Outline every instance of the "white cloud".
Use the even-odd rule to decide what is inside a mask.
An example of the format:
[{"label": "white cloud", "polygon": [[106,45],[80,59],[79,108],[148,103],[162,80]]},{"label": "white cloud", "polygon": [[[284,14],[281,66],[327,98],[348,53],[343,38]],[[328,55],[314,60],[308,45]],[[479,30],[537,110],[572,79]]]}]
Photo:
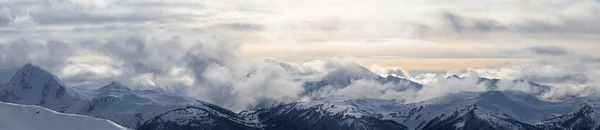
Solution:
[{"label": "white cloud", "polygon": [[[592,0],[509,0],[505,1],[491,0],[403,0],[342,1],[326,0],[291,0],[283,1],[261,0],[225,0],[217,1],[175,0],[169,1],[157,0],[0,0],[0,68],[13,68],[31,62],[59,75],[68,85],[82,87],[99,87],[113,81],[118,81],[133,86],[165,87],[177,92],[186,92],[198,99],[236,109],[249,108],[265,102],[288,102],[307,99],[297,95],[303,92],[302,80],[315,80],[334,70],[350,64],[359,64],[358,59],[330,57],[306,63],[290,64],[274,60],[253,61],[246,59],[238,50],[246,44],[265,43],[287,44],[324,43],[335,41],[362,41],[366,44],[379,41],[390,42],[382,39],[445,39],[458,38],[492,40],[541,38],[546,39],[576,39],[582,36],[596,36],[600,34],[599,17],[595,17],[600,9],[600,2]],[[546,81],[576,83],[588,86],[598,86],[600,80],[597,54],[589,56],[562,50],[559,44],[555,47],[535,47],[522,50],[514,57],[532,57],[541,61],[531,64],[469,69],[449,73],[474,74],[485,77],[508,79],[525,79],[542,82]],[[414,101],[422,100],[450,93],[486,90],[470,81],[457,82],[445,80],[445,75],[429,73],[420,74],[410,73],[400,68],[386,68],[374,66],[370,69],[379,74],[400,76],[428,85],[419,92],[395,91],[394,86],[377,84],[373,81],[356,81],[345,88],[323,89],[322,96],[346,96]],[[581,92],[578,87],[552,89],[556,95]],[[515,87],[520,90],[535,91],[525,87]],[[469,55],[459,52],[453,52],[457,55]]]},{"label": "white cloud", "polygon": [[[190,89],[189,93],[199,99],[203,99],[222,106],[239,110],[255,107],[262,102],[287,103],[299,100],[299,95],[304,89],[300,86],[302,82],[293,81],[291,78],[291,73],[285,71],[282,67],[270,64],[266,64],[259,62],[255,64],[244,64],[251,66],[247,69],[235,69],[240,65],[232,65],[222,66],[213,64],[207,68],[199,78],[203,79],[194,87]],[[266,105],[274,105],[272,104],[264,104]]]},{"label": "white cloud", "polygon": [[348,86],[343,88],[336,88],[331,86],[327,86],[319,91],[312,93],[313,94],[308,96],[316,99],[323,98],[339,97],[354,98],[366,98],[381,99],[392,100],[400,102],[408,102],[413,101],[416,95],[416,90],[410,89],[403,91],[397,91],[396,89],[398,86],[391,84],[381,84],[378,82],[371,80],[357,80]]},{"label": "white cloud", "polygon": [[370,67],[370,70],[377,74],[378,74],[384,77],[389,75],[399,77],[410,77],[410,75],[408,71],[406,71],[399,67],[385,68],[379,66],[375,64]]},{"label": "white cloud", "polygon": [[[357,80],[342,88],[329,86],[309,96],[316,98],[337,97],[366,98],[372,98],[393,100],[407,102],[416,102],[455,93],[472,91],[477,92],[495,90],[523,91],[548,100],[561,100],[573,96],[584,97],[597,95],[600,71],[600,63],[595,56],[577,53],[558,47],[551,46],[549,47],[541,46],[526,48],[514,53],[515,54],[522,55],[536,59],[535,62],[524,64],[508,64],[495,66],[491,66],[487,68],[471,68],[463,70],[452,70],[445,73],[447,74],[435,73],[422,73],[405,76],[409,79],[426,85],[420,90],[414,90],[398,91],[392,88],[398,87],[390,84],[382,84],[373,80]],[[373,71],[388,75],[388,70],[394,70],[394,68],[387,69],[376,66],[372,66]],[[501,80],[495,81],[488,81],[496,84],[491,86],[482,81],[479,77],[482,77]],[[530,83],[530,81],[548,85],[547,86]],[[448,76],[458,75],[460,79]]]}]

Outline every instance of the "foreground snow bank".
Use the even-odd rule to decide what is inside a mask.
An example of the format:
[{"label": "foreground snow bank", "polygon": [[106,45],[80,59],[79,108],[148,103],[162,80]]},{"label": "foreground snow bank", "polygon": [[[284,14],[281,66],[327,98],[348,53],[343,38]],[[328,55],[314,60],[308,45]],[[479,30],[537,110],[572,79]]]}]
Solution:
[{"label": "foreground snow bank", "polygon": [[84,116],[70,114],[66,114],[60,113],[41,107],[37,106],[25,105],[21,105],[9,103],[0,102],[0,129],[3,130],[72,130],[126,130],[127,128],[118,125],[108,120],[100,119]]}]

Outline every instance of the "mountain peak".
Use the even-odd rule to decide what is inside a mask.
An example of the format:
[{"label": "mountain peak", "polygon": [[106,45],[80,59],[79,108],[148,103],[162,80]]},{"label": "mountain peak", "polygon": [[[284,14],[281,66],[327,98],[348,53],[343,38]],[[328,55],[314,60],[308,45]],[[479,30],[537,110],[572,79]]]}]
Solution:
[{"label": "mountain peak", "polygon": [[37,66],[30,64],[32,63],[28,63],[26,64],[22,67],[20,68],[18,73],[30,73],[34,72],[39,73],[48,73],[48,74],[50,73],[46,71]]},{"label": "mountain peak", "polygon": [[365,79],[376,79],[381,77],[379,75],[374,73],[369,70],[358,64],[347,64],[338,68],[324,76],[323,79],[325,81],[333,82],[343,86],[345,86],[349,85],[352,80]]},{"label": "mountain peak", "polygon": [[[23,104],[28,105],[38,105],[50,108],[56,110],[61,110],[63,106],[70,102],[63,100],[71,100],[63,98],[71,98],[64,96],[69,96],[66,92],[64,85],[57,77],[50,73],[38,67],[28,63],[16,72],[15,74],[0,93],[0,101]],[[49,102],[59,102],[57,103],[53,103],[53,106],[45,106]]]},{"label": "mountain peak", "polygon": [[102,90],[130,90],[129,88],[117,82],[111,82],[111,83],[99,89]]},{"label": "mountain peak", "polygon": [[[61,81],[59,81],[57,77],[50,73],[38,67],[31,64],[32,63],[27,63],[27,64],[20,68],[11,79],[7,85],[7,86],[24,85],[30,82],[44,82],[44,81],[57,83],[59,86],[56,87],[64,87],[64,86]],[[33,86],[22,86],[28,88]]]},{"label": "mountain peak", "polygon": [[22,67],[24,68],[29,68],[34,67],[31,63],[27,63],[27,64]]}]

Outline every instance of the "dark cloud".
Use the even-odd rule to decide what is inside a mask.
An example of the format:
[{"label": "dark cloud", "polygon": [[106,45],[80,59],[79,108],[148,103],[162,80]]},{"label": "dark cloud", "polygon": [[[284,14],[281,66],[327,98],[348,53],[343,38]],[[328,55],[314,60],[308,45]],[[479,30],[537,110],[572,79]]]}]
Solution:
[{"label": "dark cloud", "polygon": [[529,24],[525,24],[520,26],[519,28],[523,33],[532,34],[549,34],[553,36],[555,36],[555,38],[566,37],[570,36],[586,34],[593,35],[600,35],[600,27],[596,23],[600,22],[600,20],[597,20],[593,21],[564,21],[564,23],[557,25],[552,23],[538,22],[533,22]]},{"label": "dark cloud", "polygon": [[535,54],[543,55],[556,56],[567,55],[568,53],[565,49],[560,47],[554,46],[534,46],[524,49],[527,51],[529,51]]},{"label": "dark cloud", "polygon": [[217,28],[229,29],[235,31],[259,31],[263,30],[264,27],[263,26],[258,24],[244,23],[224,23],[222,24],[218,24],[212,25],[212,27]]},{"label": "dark cloud", "polygon": [[463,19],[456,15],[451,13],[444,13],[443,15],[445,19],[446,19],[453,29],[454,31],[458,33],[462,33],[462,32],[464,28],[461,22],[463,22]]},{"label": "dark cloud", "polygon": [[452,30],[454,32],[460,34],[464,32],[474,33],[485,33],[490,32],[501,31],[507,29],[506,25],[502,25],[502,24],[493,19],[479,19],[465,18],[465,17],[458,14],[453,13],[449,12],[444,12],[440,14],[442,15],[441,16]]},{"label": "dark cloud", "polygon": [[122,13],[117,15],[111,14],[92,14],[83,12],[67,11],[53,11],[51,12],[41,12],[32,14],[38,24],[51,25],[64,25],[91,24],[95,24],[134,23],[152,22],[156,24],[167,23],[183,23],[192,22],[194,17],[200,17],[197,15],[173,14],[161,14],[160,12],[150,13],[152,12],[140,13],[132,13],[126,14]]}]

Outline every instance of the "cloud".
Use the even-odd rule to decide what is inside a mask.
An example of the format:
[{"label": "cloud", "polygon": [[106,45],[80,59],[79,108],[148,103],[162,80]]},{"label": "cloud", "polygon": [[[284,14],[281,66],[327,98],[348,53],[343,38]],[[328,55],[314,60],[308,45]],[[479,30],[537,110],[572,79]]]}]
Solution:
[{"label": "cloud", "polygon": [[[25,40],[0,45],[0,50],[3,50],[1,62],[6,67],[17,67],[29,62],[36,64],[56,74],[65,82],[73,87],[97,88],[113,81],[118,81],[129,85],[134,88],[139,87],[143,89],[150,87],[157,87],[179,93],[186,93],[198,99],[210,102],[230,108],[239,110],[254,107],[261,102],[286,103],[298,100],[298,96],[303,90],[301,83],[293,79],[293,73],[285,70],[281,65],[268,63],[263,61],[249,61],[241,58],[238,53],[238,44],[219,40],[213,37],[200,41],[189,43],[176,37],[161,39],[154,37],[133,36],[124,38],[117,38],[105,41],[80,41],[88,44],[58,42],[50,41],[43,43],[32,42]],[[267,103],[261,103],[265,105],[274,105]]]},{"label": "cloud", "polygon": [[[586,97],[593,96],[598,93],[598,76],[600,73],[600,62],[594,60],[597,56],[577,53],[560,47],[552,46],[532,46],[514,52],[514,54],[525,56],[535,59],[535,62],[523,64],[508,64],[486,67],[488,68],[474,68],[454,70],[449,71],[445,74],[441,73],[415,73],[404,77],[426,85],[421,90],[397,90],[391,88],[398,87],[388,84],[380,84],[376,81],[367,79],[352,82],[346,87],[341,88],[329,86],[311,96],[316,98],[333,97],[372,98],[394,100],[402,102],[416,102],[438,97],[449,94],[472,91],[477,92],[495,90],[506,91],[521,91],[536,95],[540,98],[551,100],[562,100],[566,98],[574,96],[581,97]],[[483,82],[479,77],[499,79],[491,86]],[[387,69],[375,66],[371,70],[384,74],[390,70],[394,70],[394,68]],[[448,76],[457,75],[462,78],[448,78]],[[535,82],[551,86],[536,85]]]},{"label": "cloud", "polygon": [[[61,33],[72,34],[73,28],[89,35],[102,34],[97,29],[101,28],[129,35],[136,34],[135,28],[158,33],[171,32],[189,32],[184,34],[193,35],[207,30],[214,31],[222,31],[229,30],[246,35],[256,35],[251,33],[259,33],[260,37],[268,40],[295,42],[318,40],[339,40],[388,38],[431,39],[464,35],[477,37],[486,35],[510,38],[526,35],[551,34],[550,38],[574,34],[591,35],[597,34],[600,27],[595,25],[599,20],[594,14],[600,10],[600,3],[594,0],[557,1],[551,0],[542,0],[533,2],[519,1],[504,1],[484,0],[475,2],[464,0],[454,0],[450,2],[441,0],[421,1],[417,0],[401,1],[376,0],[368,2],[311,0],[278,2],[259,0],[241,1],[237,0],[201,1],[179,0],[175,1],[135,0],[125,1],[103,0],[86,1],[76,0],[36,0],[22,1],[2,0],[0,4],[3,14],[0,18],[0,26],[6,27],[16,25],[30,26],[31,23],[37,26],[17,29],[2,28],[5,30],[18,31],[10,34],[25,38],[39,35],[30,33],[18,33],[24,31],[42,34]],[[72,39],[88,38],[73,36],[60,36]],[[105,38],[111,36],[104,34],[95,36]],[[507,33],[511,37],[504,37]]]},{"label": "cloud", "polygon": [[[160,38],[149,36],[131,36],[103,41],[84,41],[89,44],[80,44],[74,42],[49,41],[40,43],[23,40],[0,45],[0,49],[5,50],[2,56],[3,66],[19,66],[27,62],[33,62],[57,74],[70,85],[79,86],[98,87],[113,81],[119,81],[133,86],[152,87],[160,87],[169,91],[187,94],[200,100],[206,101],[236,110],[260,107],[268,107],[276,104],[332,97],[371,98],[393,100],[401,102],[417,102],[449,94],[470,91],[490,91],[490,87],[479,83],[477,77],[499,78],[505,80],[499,83],[497,90],[516,90],[539,94],[541,90],[525,82],[514,82],[509,79],[522,79],[545,83],[557,84],[561,83],[567,85],[556,85],[538,96],[549,99],[559,99],[570,96],[591,96],[597,89],[599,70],[594,56],[574,53],[558,47],[532,47],[519,51],[539,60],[529,64],[513,64],[502,66],[451,71],[446,74],[424,73],[413,73],[397,68],[384,68],[373,65],[367,73],[376,72],[386,75],[396,75],[425,84],[422,89],[397,89],[403,85],[386,84],[367,78],[352,80],[344,87],[328,86],[306,97],[301,95],[305,90],[301,85],[306,81],[322,79],[339,69],[349,69],[348,73],[341,73],[335,76],[346,76],[361,75],[365,72],[348,65],[360,65],[356,59],[332,57],[300,64],[293,64],[271,59],[253,61],[242,58],[239,53],[240,44],[229,42],[218,37],[209,37],[201,41],[188,40],[180,37]],[[460,80],[453,80],[445,77],[456,74],[466,78]],[[548,59],[548,55],[559,58]]]},{"label": "cloud", "polygon": [[[246,0],[199,1],[191,0],[166,1],[160,0],[95,0],[91,1],[73,0],[0,0],[0,68],[15,68],[27,63],[32,63],[56,74],[69,86],[93,88],[102,86],[113,81],[118,81],[136,88],[144,89],[158,87],[174,92],[188,94],[198,99],[235,109],[267,106],[278,103],[285,103],[306,99],[298,96],[303,92],[302,82],[318,80],[329,73],[352,64],[360,64],[359,58],[339,58],[334,54],[325,52],[317,53],[322,46],[337,46],[334,42],[342,44],[359,42],[367,45],[379,43],[394,44],[399,40],[422,39],[414,44],[438,44],[426,40],[464,39],[474,40],[566,39],[567,43],[582,37],[598,35],[600,19],[596,15],[600,8],[600,3],[593,0],[565,0],[509,1],[483,0],[474,2],[469,0],[418,0],[398,1],[376,0],[367,2],[363,1],[295,0],[290,1]],[[471,69],[451,73],[508,79],[523,79],[548,83],[582,84],[586,86],[599,86],[598,58],[595,54],[587,55],[565,50],[562,45],[550,46],[534,46],[517,50],[512,57],[525,57],[539,60],[534,63]],[[315,97],[338,96],[391,99],[399,101],[418,101],[445,94],[466,91],[484,91],[484,88],[469,81],[447,81],[444,74],[426,73],[411,73],[401,68],[388,68],[373,66],[370,70],[378,74],[404,77],[428,85],[421,91],[397,91],[394,85],[381,84],[368,80],[354,81],[344,88],[326,88]],[[310,61],[302,63],[287,63],[288,59],[267,59],[255,61],[246,57],[240,51],[245,45],[262,43],[286,45],[313,43],[317,41],[324,44],[314,44],[310,55],[319,56],[319,61],[299,56],[293,58]],[[420,58],[425,55],[432,57],[466,57],[474,55],[463,50],[432,54],[426,51],[412,51],[406,55]],[[487,54],[496,50],[476,47],[470,50],[486,51],[482,57],[511,57],[506,54]],[[578,93],[580,89],[558,88],[551,91],[557,94]],[[353,50],[345,50],[341,46],[340,51],[348,55],[367,56],[371,54],[352,54]],[[516,87],[524,91],[536,91],[525,87]],[[471,46],[457,42],[456,47]],[[440,46],[436,51],[446,50],[445,46]],[[354,49],[370,49],[357,45]],[[293,52],[293,45],[287,51]],[[354,75],[354,70],[346,75]]]},{"label": "cloud", "polygon": [[[473,68],[457,73],[460,75],[466,75],[469,73],[476,73],[480,76],[489,78],[510,79],[523,79],[553,86],[550,91],[540,96],[550,99],[563,99],[570,96],[590,96],[598,92],[597,89],[599,79],[597,75],[600,69],[600,62],[597,60],[598,56],[593,54],[584,53],[584,54],[575,52],[561,47],[553,46],[533,46],[516,51],[515,54],[522,56],[526,56],[535,59],[535,62],[524,64],[511,64],[499,66],[493,66],[486,68]],[[509,84],[501,84],[500,87],[505,89],[509,88],[529,92],[539,91],[525,86],[528,84]]]},{"label": "cloud", "polygon": [[0,49],[3,53],[0,56],[0,65],[10,68],[19,67],[29,62],[43,66],[52,71],[54,71],[62,66],[62,62],[66,60],[70,56],[75,55],[76,49],[66,43],[58,41],[53,41],[37,42],[25,40],[18,40],[8,43],[0,44]]},{"label": "cloud", "polygon": [[398,91],[397,88],[398,86],[391,84],[382,84],[379,82],[372,80],[355,80],[351,84],[347,86],[342,88],[330,86],[325,86],[325,88],[319,90],[319,91],[311,93],[310,97],[314,99],[331,98],[339,97],[352,98],[366,98],[379,99],[392,100],[400,102],[410,102],[414,101],[414,99],[418,90],[410,89],[402,91]]},{"label": "cloud", "polygon": [[527,48],[525,50],[535,54],[542,55],[557,56],[566,55],[567,53],[564,49],[556,46],[535,46]]},{"label": "cloud", "polygon": [[[245,64],[230,64],[224,65],[212,64],[197,78],[202,79],[192,88],[188,91],[197,98],[207,100],[216,104],[239,110],[256,107],[266,107],[274,105],[268,103],[287,103],[299,100],[298,96],[303,90],[301,83],[293,80],[290,73],[285,71],[281,66],[270,64],[265,64],[261,62]],[[266,105],[264,106],[255,106],[258,104]]]},{"label": "cloud", "polygon": [[599,69],[597,65],[600,64],[599,58],[597,54],[583,53],[578,53],[561,47],[553,46],[536,46],[532,47],[526,48],[521,51],[525,56],[527,56],[537,60],[533,63],[522,65],[514,65],[510,67],[503,68],[503,71],[496,71],[501,73],[510,72],[504,75],[510,75],[513,77],[529,79],[542,82],[565,83],[573,83],[584,84],[592,80],[596,79],[596,77],[590,77],[585,73],[593,72]]},{"label": "cloud", "polygon": [[381,67],[377,65],[372,65],[370,68],[370,70],[382,76],[386,76],[390,75],[398,77],[410,77],[408,71],[406,71],[399,67],[385,68]]}]

